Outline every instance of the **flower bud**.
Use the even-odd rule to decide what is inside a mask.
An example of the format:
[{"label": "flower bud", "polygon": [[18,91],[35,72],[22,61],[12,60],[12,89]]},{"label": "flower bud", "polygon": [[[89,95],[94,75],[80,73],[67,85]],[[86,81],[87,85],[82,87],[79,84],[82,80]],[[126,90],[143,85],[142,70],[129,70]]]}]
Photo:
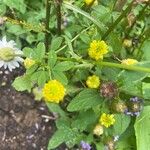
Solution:
[{"label": "flower bud", "polygon": [[116,97],[118,93],[117,85],[115,83],[111,82],[105,82],[107,83],[103,83],[100,88],[100,92],[103,97],[108,99],[112,99]]},{"label": "flower bud", "polygon": [[94,129],[93,132],[93,134],[99,136],[103,134],[103,126],[99,124],[97,124]]},{"label": "flower bud", "polygon": [[132,40],[126,39],[124,39],[123,44],[123,46],[128,48],[132,46]]},{"label": "flower bud", "polygon": [[26,58],[24,61],[24,65],[26,69],[30,68],[31,66],[35,64],[35,61],[29,58]]},{"label": "flower bud", "polygon": [[116,102],[115,101],[112,105],[113,112],[114,111],[118,113],[124,113],[127,109],[127,105],[124,103],[126,102],[120,101]]}]

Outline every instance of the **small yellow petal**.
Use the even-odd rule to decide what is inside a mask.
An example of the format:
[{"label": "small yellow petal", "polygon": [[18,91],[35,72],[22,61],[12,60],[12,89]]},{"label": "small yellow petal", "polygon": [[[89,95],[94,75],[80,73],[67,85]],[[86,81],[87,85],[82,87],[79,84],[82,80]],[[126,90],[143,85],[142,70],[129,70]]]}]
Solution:
[{"label": "small yellow petal", "polygon": [[59,81],[55,80],[50,80],[49,82],[45,84],[43,90],[42,89],[43,96],[45,99],[45,100],[50,102],[59,103],[61,101],[63,101],[63,97],[64,99],[66,89],[64,87]]},{"label": "small yellow petal", "polygon": [[93,76],[89,76],[87,79],[86,84],[89,88],[98,88],[100,84],[100,80],[98,76],[94,75]]},{"label": "small yellow petal", "polygon": [[103,59],[103,55],[107,54],[108,52],[108,45],[103,41],[99,41],[93,40],[90,45],[90,48],[88,49],[88,53],[91,58],[96,60],[96,61],[100,59],[102,60]]},{"label": "small yellow petal", "polygon": [[[84,1],[87,6],[92,5],[90,4],[94,1],[92,0],[84,0]],[[93,5],[97,5],[99,3],[97,2],[99,1],[95,0],[93,4]]]},{"label": "small yellow petal", "polygon": [[100,118],[99,121],[99,122],[107,128],[114,124],[115,122],[114,115],[113,114],[109,115],[111,114],[107,114],[103,113]]}]

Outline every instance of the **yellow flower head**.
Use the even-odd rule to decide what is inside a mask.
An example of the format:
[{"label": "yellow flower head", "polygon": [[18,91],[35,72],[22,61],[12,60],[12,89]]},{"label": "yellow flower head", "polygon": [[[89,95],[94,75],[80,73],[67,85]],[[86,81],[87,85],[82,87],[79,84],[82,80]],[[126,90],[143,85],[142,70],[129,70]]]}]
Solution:
[{"label": "yellow flower head", "polygon": [[108,53],[108,45],[103,41],[97,41],[95,40],[91,42],[90,47],[88,50],[88,53],[90,57],[96,60],[101,59],[103,59],[103,55]]},{"label": "yellow flower head", "polygon": [[26,58],[24,61],[24,65],[26,69],[30,68],[31,66],[35,64],[35,61],[29,58]]},{"label": "yellow flower head", "polygon": [[59,81],[55,80],[50,80],[49,82],[45,84],[43,89],[42,91],[44,99],[49,102],[59,103],[61,100],[62,102],[65,95],[65,91],[66,91],[64,87]]},{"label": "yellow flower head", "polygon": [[[84,0],[85,4],[88,6],[94,1],[92,0]],[[98,1],[96,0],[95,0],[93,4],[93,5],[97,6],[95,5],[98,5]]]},{"label": "yellow flower head", "polygon": [[134,59],[125,59],[121,61],[121,64],[129,65],[133,65],[138,63],[138,61]]},{"label": "yellow flower head", "polygon": [[87,79],[86,83],[89,88],[98,88],[100,84],[100,80],[98,76],[94,75],[91,76],[90,75]]},{"label": "yellow flower head", "polygon": [[107,114],[103,113],[100,118],[99,121],[101,124],[102,125],[106,127],[107,128],[114,124],[115,122],[114,115],[113,114],[109,115],[111,114]]}]

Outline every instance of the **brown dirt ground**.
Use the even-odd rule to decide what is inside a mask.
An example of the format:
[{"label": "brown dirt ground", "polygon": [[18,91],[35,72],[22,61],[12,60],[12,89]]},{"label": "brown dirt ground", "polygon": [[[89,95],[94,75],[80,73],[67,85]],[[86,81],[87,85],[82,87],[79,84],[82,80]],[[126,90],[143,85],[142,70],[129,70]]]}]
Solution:
[{"label": "brown dirt ground", "polygon": [[[54,118],[52,114],[48,112],[47,108],[44,103],[45,102],[37,102],[35,101],[33,96],[30,94],[23,92],[18,92],[10,85],[17,76],[23,74],[18,70],[16,70],[12,72],[10,72],[6,70],[1,69],[0,72],[0,150],[46,150],[49,139],[51,137],[55,130],[54,121],[47,118]],[[64,150],[65,148],[62,147],[58,149]]]}]

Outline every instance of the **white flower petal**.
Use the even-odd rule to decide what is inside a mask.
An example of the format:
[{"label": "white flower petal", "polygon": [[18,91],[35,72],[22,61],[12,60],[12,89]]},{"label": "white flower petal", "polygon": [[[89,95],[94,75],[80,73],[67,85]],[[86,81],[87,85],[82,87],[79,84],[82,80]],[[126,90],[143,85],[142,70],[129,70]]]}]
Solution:
[{"label": "white flower petal", "polygon": [[6,61],[4,64],[4,69],[6,69],[8,65],[8,63]]},{"label": "white flower petal", "polygon": [[12,61],[14,62],[10,62],[14,65],[12,66],[19,67],[20,66],[18,62],[16,61]]},{"label": "white flower petal", "polygon": [[13,63],[13,61],[10,62],[8,62],[8,66],[9,64],[14,70],[16,67]]},{"label": "white flower petal", "polygon": [[11,63],[8,63],[8,68],[11,72],[12,70],[13,68],[14,70],[14,66],[11,65]]},{"label": "white flower petal", "polygon": [[17,44],[12,40],[7,43],[13,47]]},{"label": "white flower petal", "polygon": [[5,35],[2,39],[2,42],[6,44],[7,42],[6,37]]},{"label": "white flower petal", "polygon": [[16,48],[14,50],[16,55],[17,54],[22,54],[24,53],[20,50]]},{"label": "white flower petal", "polygon": [[[7,67],[11,72],[13,68],[14,70],[15,68],[20,66],[19,63],[19,62],[23,62],[24,60],[24,59],[18,56],[16,56],[13,60],[7,61],[0,60],[0,69],[3,65],[5,70]],[[7,42],[6,37],[5,35],[2,39],[1,41],[0,39],[0,49],[3,48],[11,48],[14,52],[14,53],[19,55],[24,53],[19,49],[16,47],[16,45],[15,41],[11,40]]]},{"label": "white flower petal", "polygon": [[0,61],[0,68],[4,65],[4,61]]},{"label": "white flower petal", "polygon": [[25,60],[23,58],[19,57],[15,57],[15,60],[19,62],[23,62]]}]

